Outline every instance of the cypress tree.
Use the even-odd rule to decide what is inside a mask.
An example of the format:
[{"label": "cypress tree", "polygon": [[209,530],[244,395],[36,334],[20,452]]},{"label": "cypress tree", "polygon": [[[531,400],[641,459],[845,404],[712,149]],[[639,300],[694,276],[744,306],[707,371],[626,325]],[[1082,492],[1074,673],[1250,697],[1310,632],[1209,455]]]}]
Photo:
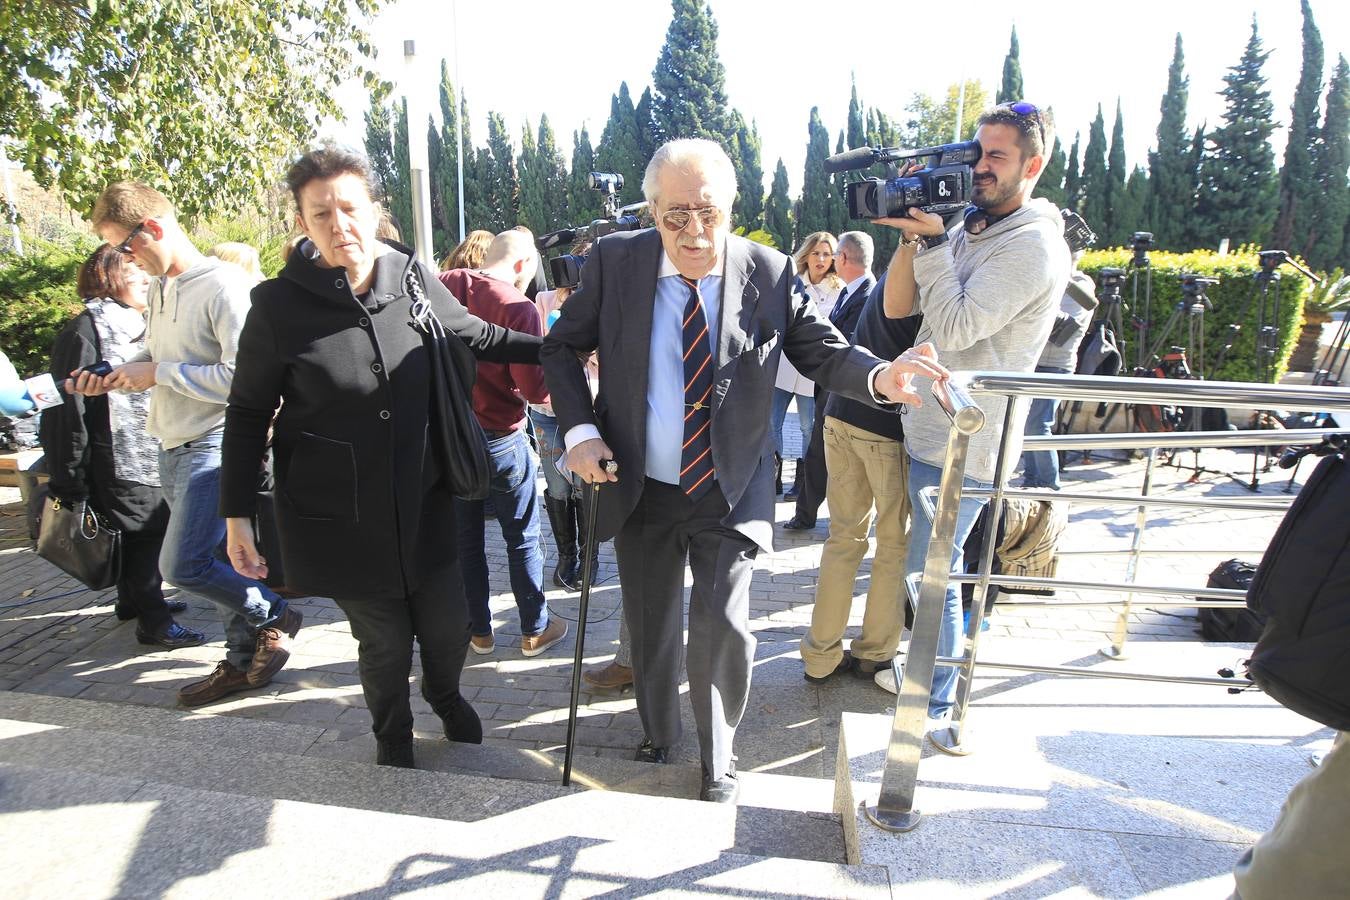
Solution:
[{"label": "cypress tree", "polygon": [[544,199],[543,205],[546,215],[542,226],[547,232],[567,226],[568,172],[554,133],[546,113],[541,115],[537,144],[539,178]]},{"label": "cypress tree", "polygon": [[1318,119],[1318,104],[1324,60],[1322,39],[1313,19],[1308,0],[1301,0],[1302,16],[1302,68],[1291,109],[1291,120],[1282,169],[1279,178],[1279,207],[1271,238],[1275,247],[1306,253],[1308,248],[1307,231],[1310,224],[1308,214],[1317,189],[1313,168],[1313,158],[1319,138]]},{"label": "cypress tree", "polygon": [[640,131],[636,113],[627,84],[623,81],[618,94],[611,97],[611,112],[596,150],[596,165],[599,171],[612,172],[623,176],[625,183],[622,196],[627,197],[639,192],[645,161],[640,159]]},{"label": "cypress tree", "polygon": [[830,214],[829,207],[831,196],[830,176],[823,169],[824,160],[830,155],[828,132],[821,121],[818,108],[812,107],[808,124],[808,144],[804,169],[803,186],[799,210],[796,217],[797,233],[803,236],[817,231],[828,230],[830,226]]},{"label": "cypress tree", "polygon": [[[450,249],[462,239],[458,227],[458,210],[459,206],[457,161],[459,157],[460,147],[456,140],[456,94],[446,62],[442,59],[439,89],[439,102],[442,122],[437,142],[439,152],[435,153],[431,168],[432,194],[439,194],[445,213],[446,225],[444,239],[449,242]],[[467,116],[462,121],[467,129]]]},{"label": "cypress tree", "polygon": [[1254,16],[1251,34],[1241,59],[1224,78],[1225,111],[1223,124],[1209,135],[1209,146],[1201,167],[1201,183],[1196,205],[1199,235],[1206,245],[1215,246],[1226,236],[1234,248],[1248,244],[1263,244],[1269,237],[1277,203],[1277,184],[1273,151],[1268,140],[1274,128],[1273,107],[1261,69],[1269,54],[1263,50]]},{"label": "cypress tree", "polygon": [[1037,183],[1033,196],[1042,197],[1063,208],[1067,205],[1064,186],[1066,171],[1066,157],[1058,136],[1056,134],[1042,174]]},{"label": "cypress tree", "polygon": [[589,173],[595,169],[595,157],[586,127],[584,125],[579,132],[574,132],[574,139],[567,193],[567,220],[570,225],[585,225],[600,214],[600,201],[597,193],[589,189],[588,182]]},{"label": "cypress tree", "polygon": [[[441,141],[441,135],[434,118],[429,115],[427,129],[428,167],[428,182],[432,232],[431,236],[433,257],[439,259],[448,254],[456,243],[450,216],[454,214],[448,210],[441,192],[437,174],[444,166],[444,157],[446,150]],[[412,235],[403,235],[405,241]]]},{"label": "cypress tree", "polygon": [[547,232],[548,215],[545,207],[544,188],[540,162],[535,137],[527,118],[522,131],[521,151],[518,163],[519,195],[519,224],[525,225],[537,236]]},{"label": "cypress tree", "polygon": [[764,216],[764,230],[773,236],[777,248],[786,252],[791,252],[792,242],[791,200],[788,195],[788,175],[784,164],[780,156],[777,162],[769,196],[766,204]]},{"label": "cypress tree", "polygon": [[1130,174],[1123,197],[1125,211],[1123,221],[1128,225],[1122,236],[1122,243],[1135,231],[1150,231],[1146,213],[1149,197],[1148,173],[1142,166],[1136,165]]},{"label": "cypress tree", "polygon": [[1314,159],[1314,177],[1317,187],[1311,210],[1306,259],[1316,269],[1327,271],[1337,268],[1350,268],[1350,187],[1347,183],[1347,169],[1350,165],[1350,69],[1344,56],[1340,56],[1328,87],[1326,110]]},{"label": "cypress tree", "polygon": [[763,228],[765,199],[763,184],[763,170],[761,158],[761,141],[756,126],[753,122],[748,125],[738,111],[733,111],[733,119],[736,126],[736,153],[732,158],[737,172],[738,195],[733,208],[733,225],[743,228],[747,232]]},{"label": "cypress tree", "polygon": [[519,220],[519,183],[513,145],[506,125],[501,115],[490,111],[488,118],[488,134],[486,167],[481,174],[486,190],[485,200],[490,217],[487,224],[479,226],[497,233],[514,226]]},{"label": "cypress tree", "polygon": [[365,151],[381,193],[375,198],[388,205],[391,201],[397,180],[397,172],[394,162],[392,143],[393,123],[390,108],[372,94],[369,108],[364,114],[365,131],[364,142]]},{"label": "cypress tree", "polygon": [[[830,192],[828,204],[828,231],[837,236],[841,231],[846,230],[848,221],[846,204],[844,197],[844,185],[848,178],[847,173],[839,173],[831,175],[829,180]],[[844,139],[844,133],[841,129],[838,135],[835,151],[836,155],[846,150]]]},{"label": "cypress tree", "polygon": [[466,157],[465,180],[466,208],[466,230],[489,230],[496,233],[502,230],[499,214],[492,201],[494,165],[490,150],[484,146],[475,149],[472,165]]},{"label": "cypress tree", "polygon": [[847,130],[847,148],[855,148],[863,146],[867,142],[866,128],[862,108],[858,96],[856,85],[856,77],[852,83],[850,100],[848,107]]},{"label": "cypress tree", "polygon": [[1184,74],[1184,60],[1181,34],[1177,33],[1175,41],[1174,56],[1169,67],[1167,87],[1161,102],[1156,149],[1149,152],[1149,197],[1146,217],[1160,249],[1186,250],[1182,240],[1193,204],[1194,185],[1190,168],[1190,135],[1186,127],[1186,115],[1188,99],[1188,80]]},{"label": "cypress tree", "polygon": [[641,96],[635,110],[639,141],[639,159],[643,173],[660,142],[658,138],[653,119],[653,100],[651,88],[647,86]]},{"label": "cypress tree", "polygon": [[1187,159],[1186,178],[1190,187],[1188,194],[1190,201],[1183,231],[1182,246],[1193,249],[1201,246],[1205,239],[1202,233],[1202,226],[1198,214],[1198,195],[1203,167],[1206,135],[1204,123],[1196,128],[1190,143]]},{"label": "cypress tree", "polygon": [[398,229],[402,234],[411,235],[413,226],[407,107],[406,96],[400,100],[396,108],[393,144],[394,167],[396,174],[395,187],[390,196],[390,212]]},{"label": "cypress tree", "polygon": [[1119,97],[1108,157],[1108,162],[1104,208],[1106,217],[1102,239],[1102,246],[1122,246],[1127,236],[1135,230],[1137,215],[1127,207],[1125,192],[1128,175],[1125,158],[1122,110]]},{"label": "cypress tree", "polygon": [[653,74],[652,111],[656,129],[662,141],[680,138],[707,138],[720,142],[731,154],[727,98],[725,90],[725,72],[717,50],[718,29],[709,5],[701,0],[672,0],[673,16]]},{"label": "cypress tree", "polygon": [[1106,213],[1107,191],[1106,144],[1103,114],[1099,103],[1098,111],[1090,129],[1088,142],[1084,151],[1081,177],[1079,187],[1081,198],[1080,213],[1094,230],[1105,230],[1110,226]]},{"label": "cypress tree", "polygon": [[1010,47],[1004,61],[1001,86],[996,95],[996,103],[1015,102],[1024,98],[1024,89],[1019,54],[1019,45],[1015,25],[1012,28]]},{"label": "cypress tree", "polygon": [[[1079,164],[1079,149],[1080,137],[1077,132],[1066,165],[1064,184],[1065,207],[1081,212],[1081,176]],[[1087,223],[1095,229],[1101,227],[1101,223],[1092,223]]]}]

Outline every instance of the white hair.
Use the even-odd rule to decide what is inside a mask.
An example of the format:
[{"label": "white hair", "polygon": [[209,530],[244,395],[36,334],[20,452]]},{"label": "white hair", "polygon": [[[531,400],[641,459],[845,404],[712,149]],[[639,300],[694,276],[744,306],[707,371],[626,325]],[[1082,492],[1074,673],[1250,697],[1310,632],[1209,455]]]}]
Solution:
[{"label": "white hair", "polygon": [[873,265],[874,249],[873,237],[869,234],[861,231],[849,231],[841,234],[838,239],[838,243],[842,247],[847,244],[850,249],[850,256],[855,250],[859,261],[869,271]]},{"label": "white hair", "polygon": [[664,169],[672,166],[686,172],[698,172],[706,178],[711,200],[728,213],[737,195],[736,174],[732,162],[720,145],[708,139],[678,139],[666,143],[657,149],[645,171],[642,186],[644,197],[653,206],[658,205],[658,178]]}]

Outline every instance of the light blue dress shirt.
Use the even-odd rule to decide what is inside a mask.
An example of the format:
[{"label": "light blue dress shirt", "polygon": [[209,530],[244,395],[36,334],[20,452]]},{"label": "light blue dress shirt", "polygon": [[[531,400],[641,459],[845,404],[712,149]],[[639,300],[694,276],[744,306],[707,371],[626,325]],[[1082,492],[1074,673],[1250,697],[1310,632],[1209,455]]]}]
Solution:
[{"label": "light blue dress shirt", "polygon": [[[646,435],[647,443],[646,476],[670,484],[678,484],[684,438],[684,399],[683,326],[684,310],[689,297],[689,289],[668,258],[664,256],[656,287],[651,335],[648,381]],[[709,327],[709,338],[715,364],[723,279],[721,268],[699,280],[699,290]]]}]

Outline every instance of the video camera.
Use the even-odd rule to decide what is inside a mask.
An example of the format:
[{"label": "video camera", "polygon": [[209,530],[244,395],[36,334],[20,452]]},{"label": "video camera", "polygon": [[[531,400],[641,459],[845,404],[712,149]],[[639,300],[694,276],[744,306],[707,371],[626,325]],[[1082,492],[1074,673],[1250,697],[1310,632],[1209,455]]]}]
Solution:
[{"label": "video camera", "polygon": [[1060,209],[1064,227],[1064,237],[1072,253],[1083,251],[1097,241],[1097,236],[1088,225],[1081,215],[1070,209]]},{"label": "video camera", "polygon": [[[903,216],[912,208],[940,215],[956,212],[969,204],[973,188],[973,166],[981,157],[982,149],[976,140],[915,149],[861,147],[828,157],[824,163],[825,172],[833,174],[883,164],[888,166],[886,178],[867,178],[844,185],[849,217],[857,219],[871,219]],[[896,162],[905,159],[925,159],[926,166],[904,176],[900,176]]]},{"label": "video camera", "polygon": [[[587,225],[561,229],[544,235],[537,239],[537,249],[542,253],[559,246],[590,243],[612,232],[639,230],[642,226],[640,219],[636,214],[646,207],[645,201],[623,206],[619,205],[618,193],[624,186],[624,177],[617,173],[590,172],[588,179],[588,188],[605,194],[603,201],[603,217],[593,220]],[[586,258],[585,254],[564,254],[549,260],[550,274],[555,288],[574,288],[579,284],[581,268]]]}]

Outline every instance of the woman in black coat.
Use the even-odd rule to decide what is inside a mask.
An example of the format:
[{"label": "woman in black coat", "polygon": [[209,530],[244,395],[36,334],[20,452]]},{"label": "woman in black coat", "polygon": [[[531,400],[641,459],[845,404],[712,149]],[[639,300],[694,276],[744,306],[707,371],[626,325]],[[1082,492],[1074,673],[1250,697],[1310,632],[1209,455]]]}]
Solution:
[{"label": "woman in black coat", "polygon": [[375,239],[380,209],[372,198],[368,161],[356,154],[330,147],[308,153],[292,166],[287,181],[297,204],[297,224],[308,238],[294,250],[279,276],[257,286],[241,336],[224,431],[221,492],[230,561],[242,575],[265,578],[267,567],[256,549],[252,527],[258,472],[264,458],[271,424],[276,483],[275,512],[287,588],[303,593],[332,597],[345,612],[358,643],[361,678],[382,764],[412,767],[412,719],[408,688],[413,638],[418,640],[423,666],[422,693],[443,721],[448,739],[481,743],[481,722],[458,688],[469,637],[467,610],[457,558],[452,499],[429,437],[431,390],[429,359],[421,333],[412,325],[410,279],[416,279],[448,332],[458,335],[478,358],[500,362],[537,363],[539,338],[496,327],[471,315],[405,247]]},{"label": "woman in black coat", "polygon": [[[117,584],[116,614],[123,620],[137,619],[136,637],[140,643],[171,649],[204,644],[205,635],[175,623],[171,613],[185,609],[185,602],[165,600],[158,560],[170,513],[160,487],[157,444],[145,431],[149,392],[117,392],[94,397],[66,394],[62,405],[43,411],[40,430],[51,495],[69,503],[88,502],[122,532],[121,568]],[[142,350],[146,331],[144,316],[149,277],[112,247],[104,243],[82,266],[76,286],[86,308],[64,327],[53,345],[51,371],[58,384],[76,370],[102,360],[117,366]]]}]

